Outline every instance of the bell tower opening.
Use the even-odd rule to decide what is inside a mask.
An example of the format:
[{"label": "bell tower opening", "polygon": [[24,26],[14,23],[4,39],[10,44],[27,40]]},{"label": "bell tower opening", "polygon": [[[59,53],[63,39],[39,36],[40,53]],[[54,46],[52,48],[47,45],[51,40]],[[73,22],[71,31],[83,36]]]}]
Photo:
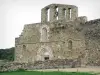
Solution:
[{"label": "bell tower opening", "polygon": [[56,11],[55,14],[56,20],[58,20],[58,8],[59,7],[55,6]]},{"label": "bell tower opening", "polygon": [[41,22],[43,23],[51,21],[52,22],[59,20],[64,20],[65,18],[66,21],[71,20],[73,20],[77,18],[78,16],[78,7],[77,7],[73,5],[57,4],[51,4],[47,6],[46,5],[43,9],[42,7],[41,14]]}]

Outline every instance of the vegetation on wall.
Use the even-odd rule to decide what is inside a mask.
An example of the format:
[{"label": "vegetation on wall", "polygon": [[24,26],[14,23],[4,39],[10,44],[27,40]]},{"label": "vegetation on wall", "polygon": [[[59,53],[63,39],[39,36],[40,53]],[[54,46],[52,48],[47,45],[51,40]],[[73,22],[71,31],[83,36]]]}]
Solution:
[{"label": "vegetation on wall", "polygon": [[14,52],[15,48],[13,46],[12,48],[2,49],[0,49],[0,60],[4,60],[13,61],[14,59]]}]

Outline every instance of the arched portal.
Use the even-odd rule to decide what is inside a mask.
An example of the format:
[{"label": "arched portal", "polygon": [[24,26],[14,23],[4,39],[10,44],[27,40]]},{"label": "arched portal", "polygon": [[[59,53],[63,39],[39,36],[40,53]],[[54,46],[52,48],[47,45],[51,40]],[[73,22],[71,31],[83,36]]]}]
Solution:
[{"label": "arched portal", "polygon": [[44,60],[49,60],[50,55],[49,52],[45,52],[44,55]]},{"label": "arched portal", "polygon": [[46,46],[40,46],[42,47],[38,50],[37,55],[37,60],[45,61],[46,60],[51,60],[53,56],[52,52],[50,47]]}]

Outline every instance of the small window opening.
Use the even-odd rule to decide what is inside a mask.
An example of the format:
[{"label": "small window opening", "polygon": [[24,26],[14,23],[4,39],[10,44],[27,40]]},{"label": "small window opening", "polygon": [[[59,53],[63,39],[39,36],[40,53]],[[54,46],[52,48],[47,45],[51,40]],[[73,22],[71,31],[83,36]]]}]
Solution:
[{"label": "small window opening", "polygon": [[42,41],[47,41],[47,30],[48,29],[44,28],[42,30]]},{"label": "small window opening", "polygon": [[23,46],[23,50],[26,50],[26,46],[24,44]]},{"label": "small window opening", "polygon": [[72,49],[72,42],[71,39],[68,43],[68,49]]},{"label": "small window opening", "polygon": [[49,57],[44,57],[44,60],[49,60]]}]

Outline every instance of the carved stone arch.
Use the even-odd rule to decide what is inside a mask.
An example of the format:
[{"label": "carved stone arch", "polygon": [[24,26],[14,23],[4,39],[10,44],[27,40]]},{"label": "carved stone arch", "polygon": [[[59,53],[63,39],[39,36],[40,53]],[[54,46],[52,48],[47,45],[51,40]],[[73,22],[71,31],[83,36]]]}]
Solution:
[{"label": "carved stone arch", "polygon": [[49,57],[49,59],[52,59],[53,55],[53,53],[50,47],[44,45],[42,46],[41,46],[37,52],[37,57],[36,57],[38,62],[38,60],[44,61],[45,59],[45,57]]}]

